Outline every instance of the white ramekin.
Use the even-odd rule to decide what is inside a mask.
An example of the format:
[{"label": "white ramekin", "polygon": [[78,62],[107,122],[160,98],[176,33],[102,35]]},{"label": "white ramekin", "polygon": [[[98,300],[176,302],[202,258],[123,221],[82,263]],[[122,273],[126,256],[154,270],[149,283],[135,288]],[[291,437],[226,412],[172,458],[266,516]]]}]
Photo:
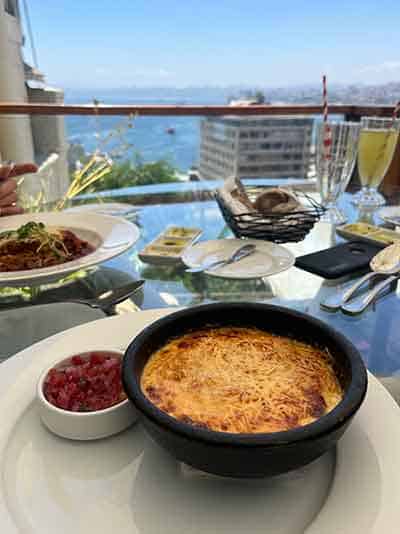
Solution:
[{"label": "white ramekin", "polygon": [[[37,386],[37,394],[39,413],[42,421],[47,428],[54,433],[62,437],[77,440],[93,440],[107,437],[120,432],[134,423],[137,419],[137,413],[131,402],[127,399],[106,409],[89,412],[73,412],[56,407],[46,400],[43,391],[44,380],[51,369],[63,366],[77,353],[70,356],[63,359],[44,370],[39,379]],[[88,356],[93,352],[104,352],[123,357],[123,353],[118,350],[95,349],[78,354],[83,357]]]}]

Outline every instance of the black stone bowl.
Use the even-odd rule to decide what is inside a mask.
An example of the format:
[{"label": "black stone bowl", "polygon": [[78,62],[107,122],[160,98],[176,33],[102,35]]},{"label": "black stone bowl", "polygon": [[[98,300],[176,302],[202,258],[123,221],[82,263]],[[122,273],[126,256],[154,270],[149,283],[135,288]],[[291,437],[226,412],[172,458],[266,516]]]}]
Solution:
[{"label": "black stone bowl", "polygon": [[[160,319],[142,331],[130,344],[125,354],[122,369],[122,378],[126,393],[137,409],[144,426],[152,438],[178,460],[204,471],[223,476],[254,478],[281,474],[309,463],[333,447],[345,431],[364,399],[367,387],[367,373],[361,357],[355,347],[342,335],[318,320],[304,314],[288,309],[271,305],[252,303],[218,303],[184,309]],[[140,386],[141,375],[148,358],[168,341],[189,331],[210,325],[256,327],[266,331],[300,340],[321,348],[327,348],[334,358],[335,370],[344,392],[344,397],[336,408],[313,423],[291,430],[273,433],[237,434],[212,431],[179,421],[157,408],[143,393]]]}]

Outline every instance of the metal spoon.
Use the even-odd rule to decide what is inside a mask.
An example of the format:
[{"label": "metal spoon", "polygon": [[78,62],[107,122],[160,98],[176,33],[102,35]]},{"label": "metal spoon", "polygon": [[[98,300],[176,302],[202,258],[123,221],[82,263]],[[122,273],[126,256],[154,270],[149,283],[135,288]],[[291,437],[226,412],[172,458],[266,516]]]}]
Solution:
[{"label": "metal spoon", "polygon": [[[374,277],[378,275],[394,275],[400,272],[400,244],[394,244],[385,248],[374,256],[370,262],[371,271],[365,275],[342,293],[332,295],[320,303],[321,307],[330,311],[335,311],[341,308],[344,312],[353,309],[359,309],[360,306],[359,299],[357,299],[358,304],[349,305],[345,307],[346,303],[350,300],[356,291],[364,284],[369,281]],[[392,276],[390,281],[386,279],[374,288],[375,292],[374,297],[387,285],[397,278]],[[370,300],[363,309],[372,301]]]},{"label": "metal spoon", "polygon": [[[71,299],[59,297],[60,298],[49,297],[38,300],[33,304],[38,305],[42,305],[66,303],[74,303],[86,305],[94,309],[99,309],[107,313],[112,313],[115,306],[125,301],[143,286],[146,280],[137,280],[123,286],[105,291],[94,297],[86,299],[72,298]],[[12,308],[22,308],[32,305],[32,302],[19,301],[12,304]],[[10,305],[6,303],[0,303],[0,311],[4,309],[9,309]]]},{"label": "metal spoon", "polygon": [[341,306],[341,310],[345,313],[351,315],[357,315],[363,312],[375,299],[381,292],[385,288],[397,281],[399,277],[399,272],[398,274],[390,276],[379,283],[370,291],[353,300]]},{"label": "metal spoon", "polygon": [[186,272],[193,273],[197,273],[207,271],[212,271],[224,266],[234,263],[254,253],[256,249],[256,245],[252,244],[247,244],[240,247],[233,252],[228,258],[220,260],[204,263],[200,266],[186,269]]},{"label": "metal spoon", "polygon": [[384,289],[392,284],[398,279],[400,272],[400,244],[393,244],[383,250],[374,257],[371,262],[375,268],[375,271],[389,276],[379,283],[370,291],[365,294],[342,305],[341,310],[345,313],[352,315],[356,315],[363,312],[374,300],[381,292]]},{"label": "metal spoon", "polygon": [[144,280],[138,280],[136,281],[117,288],[108,290],[93,298],[89,299],[76,299],[66,300],[63,302],[69,302],[83,304],[95,309],[99,309],[106,310],[120,303],[128,298],[143,286],[145,282]]}]

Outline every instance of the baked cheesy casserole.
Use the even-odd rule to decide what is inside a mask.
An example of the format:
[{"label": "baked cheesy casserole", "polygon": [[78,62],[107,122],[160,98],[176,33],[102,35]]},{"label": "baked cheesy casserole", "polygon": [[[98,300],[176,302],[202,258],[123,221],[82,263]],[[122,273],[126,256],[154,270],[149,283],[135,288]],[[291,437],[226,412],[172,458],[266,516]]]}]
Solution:
[{"label": "baked cheesy casserole", "polygon": [[333,361],[329,353],[302,342],[265,332],[258,329],[235,327],[222,327],[197,330],[172,340],[152,355],[146,364],[141,379],[141,388],[148,399],[160,409],[178,420],[215,431],[238,433],[267,433],[287,430],[310,423],[332,410],[342,399],[343,393],[332,365]]}]

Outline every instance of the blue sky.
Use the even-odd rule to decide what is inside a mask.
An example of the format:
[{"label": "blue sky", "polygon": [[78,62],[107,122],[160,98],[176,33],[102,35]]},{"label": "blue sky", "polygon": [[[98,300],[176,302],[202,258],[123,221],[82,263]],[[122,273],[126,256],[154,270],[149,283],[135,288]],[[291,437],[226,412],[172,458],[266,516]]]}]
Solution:
[{"label": "blue sky", "polygon": [[49,82],[71,88],[87,87],[94,88],[141,86],[245,85],[252,86],[290,86],[300,84],[319,84],[321,72],[326,72],[331,83],[381,83],[400,80],[400,0],[252,0],[128,0],[28,0],[40,69],[46,73]]}]

